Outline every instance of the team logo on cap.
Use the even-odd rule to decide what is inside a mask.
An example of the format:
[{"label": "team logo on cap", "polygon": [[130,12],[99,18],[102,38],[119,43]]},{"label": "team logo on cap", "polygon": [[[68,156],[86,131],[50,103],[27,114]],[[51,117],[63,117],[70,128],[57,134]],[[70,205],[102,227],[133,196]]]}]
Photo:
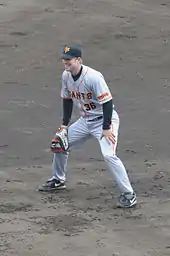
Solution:
[{"label": "team logo on cap", "polygon": [[64,50],[65,54],[66,53],[70,51],[70,48],[69,47],[65,47]]}]

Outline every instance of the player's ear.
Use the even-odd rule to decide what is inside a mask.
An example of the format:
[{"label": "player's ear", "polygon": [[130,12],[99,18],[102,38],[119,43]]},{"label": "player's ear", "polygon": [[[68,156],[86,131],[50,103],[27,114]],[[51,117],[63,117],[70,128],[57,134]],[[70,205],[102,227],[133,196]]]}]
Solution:
[{"label": "player's ear", "polygon": [[78,60],[81,65],[82,63],[82,58],[80,57],[78,57]]}]

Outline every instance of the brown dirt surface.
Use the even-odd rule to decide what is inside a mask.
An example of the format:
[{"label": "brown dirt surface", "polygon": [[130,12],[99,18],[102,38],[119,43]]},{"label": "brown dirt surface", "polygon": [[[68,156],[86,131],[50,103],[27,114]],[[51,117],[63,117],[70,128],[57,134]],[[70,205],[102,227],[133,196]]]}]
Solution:
[{"label": "brown dirt surface", "polygon": [[[0,163],[0,256],[7,256],[109,256],[170,256],[170,138],[169,134],[170,120],[170,71],[170,40],[170,3],[166,0],[92,0],[83,1],[73,0],[42,1],[1,0],[0,5]],[[67,190],[59,193],[45,194],[36,191],[37,187],[51,175],[51,152],[49,152],[49,145],[54,132],[60,124],[61,114],[60,83],[62,68],[59,56],[61,46],[68,42],[76,42],[84,47],[84,63],[102,72],[113,94],[115,106],[120,116],[120,134],[117,154],[123,160],[138,197],[138,204],[136,208],[128,210],[119,209],[115,207],[118,194],[116,186],[107,170],[96,141],[89,141],[80,149],[71,153],[68,164],[68,170]]]}]

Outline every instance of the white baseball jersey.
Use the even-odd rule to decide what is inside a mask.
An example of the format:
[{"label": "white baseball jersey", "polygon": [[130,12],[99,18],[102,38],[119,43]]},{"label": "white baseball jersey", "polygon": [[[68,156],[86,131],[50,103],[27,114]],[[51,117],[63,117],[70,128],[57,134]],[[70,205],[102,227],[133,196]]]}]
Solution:
[{"label": "white baseball jersey", "polygon": [[[95,137],[98,141],[100,145],[101,151],[107,165],[120,189],[121,193],[133,193],[133,189],[130,182],[125,168],[122,162],[116,155],[116,149],[118,137],[119,123],[119,117],[116,111],[114,109],[112,115],[111,129],[114,134],[115,138],[115,144],[110,143],[106,140],[105,136],[102,136],[103,128],[103,118],[101,118],[96,121],[94,121],[96,117],[103,115],[103,109],[102,104],[112,99],[111,93],[104,79],[103,75],[99,72],[89,67],[83,65],[82,73],[79,78],[75,82],[73,79],[70,72],[64,71],[62,77],[62,85],[61,96],[64,98],[72,99],[74,103],[80,108],[80,113],[83,118],[79,117],[77,121],[71,124],[68,128],[68,133],[69,149],[71,150],[78,145],[82,146],[83,142],[87,141],[91,136]],[[58,181],[64,182],[66,179],[67,167],[67,163],[69,152],[65,153],[58,153],[54,154],[52,166],[53,171],[53,175],[50,180],[54,179]]]},{"label": "white baseball jersey", "polygon": [[85,118],[99,116],[103,114],[103,111],[102,104],[112,99],[112,96],[103,76],[101,73],[87,66],[83,65],[82,64],[83,69],[81,74],[78,80],[74,81],[70,72],[66,71],[63,72],[62,77],[62,82],[61,97],[63,98],[72,99],[75,106],[76,105],[80,110],[80,115]]}]

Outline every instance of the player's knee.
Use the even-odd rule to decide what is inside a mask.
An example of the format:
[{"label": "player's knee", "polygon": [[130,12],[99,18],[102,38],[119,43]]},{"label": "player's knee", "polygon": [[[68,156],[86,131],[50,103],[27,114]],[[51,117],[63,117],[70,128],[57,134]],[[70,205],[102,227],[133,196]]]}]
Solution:
[{"label": "player's knee", "polygon": [[116,156],[114,153],[110,154],[106,153],[108,152],[103,152],[103,156],[105,160],[114,159],[116,160],[117,157]]},{"label": "player's knee", "polygon": [[103,156],[106,162],[115,162],[119,159],[118,158],[117,156],[112,154],[113,155],[105,154]]}]

